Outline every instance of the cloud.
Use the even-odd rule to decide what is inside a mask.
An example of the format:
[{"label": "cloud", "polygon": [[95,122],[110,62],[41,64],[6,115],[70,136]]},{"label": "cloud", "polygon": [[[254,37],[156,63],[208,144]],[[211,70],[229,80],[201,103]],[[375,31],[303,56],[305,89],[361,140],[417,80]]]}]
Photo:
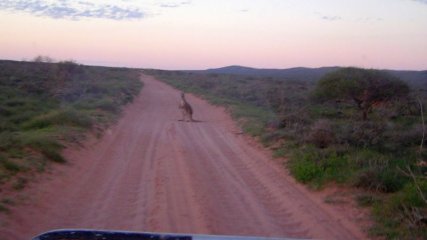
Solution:
[{"label": "cloud", "polygon": [[167,8],[175,8],[180,6],[180,4],[172,3],[164,3],[160,5],[160,7]]},{"label": "cloud", "polygon": [[329,21],[335,21],[342,20],[342,17],[337,15],[327,15],[323,13],[319,12],[318,13],[317,11],[313,13],[322,20]]},{"label": "cloud", "polygon": [[323,20],[332,21],[337,21],[343,19],[339,16],[321,16],[322,21]]},{"label": "cloud", "polygon": [[191,4],[191,1],[182,1],[178,2],[175,1],[171,2],[164,2],[160,3],[160,7],[165,8],[173,8],[182,7],[180,6]]},{"label": "cloud", "polygon": [[413,1],[425,4],[427,4],[427,0],[413,0]]},{"label": "cloud", "polygon": [[384,18],[380,17],[363,17],[356,19],[356,21],[361,22],[379,22],[384,21]]},{"label": "cloud", "polygon": [[0,10],[12,12],[23,12],[38,16],[44,16],[57,19],[67,19],[78,20],[84,18],[92,18],[105,19],[122,20],[141,19],[146,16],[145,12],[140,8],[127,4],[120,4],[120,0],[113,4],[100,4],[95,1],[84,1],[60,0],[56,1],[42,0],[2,0],[0,3]]}]

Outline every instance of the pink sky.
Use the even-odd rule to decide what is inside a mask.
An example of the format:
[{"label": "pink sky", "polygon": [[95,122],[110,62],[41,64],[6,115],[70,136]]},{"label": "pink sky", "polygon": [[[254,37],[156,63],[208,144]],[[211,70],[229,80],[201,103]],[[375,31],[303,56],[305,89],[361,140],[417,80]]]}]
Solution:
[{"label": "pink sky", "polygon": [[427,70],[427,1],[419,0],[360,0],[356,1],[322,0],[259,0],[245,1],[241,0],[193,1],[134,1],[130,0],[112,1],[75,1],[67,0],[62,2],[43,0],[37,0],[31,5],[22,6],[17,3],[27,1],[1,1],[0,6],[0,59],[11,59],[16,60],[31,59],[38,55],[46,55],[58,60],[72,59],[84,64],[167,69],[202,69],[232,65],[242,65],[254,67],[273,68],[337,66],[355,66],[369,68]]}]

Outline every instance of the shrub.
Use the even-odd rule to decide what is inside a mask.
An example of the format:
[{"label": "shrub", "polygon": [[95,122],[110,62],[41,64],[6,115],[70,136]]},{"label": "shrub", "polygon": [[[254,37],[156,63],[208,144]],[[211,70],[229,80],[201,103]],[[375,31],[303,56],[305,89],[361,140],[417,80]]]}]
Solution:
[{"label": "shrub", "polygon": [[335,136],[333,132],[332,125],[330,121],[326,119],[320,119],[315,122],[311,127],[308,138],[307,139],[308,142],[313,144],[317,147],[321,148],[325,148],[332,144],[335,140]]},{"label": "shrub", "polygon": [[310,145],[294,151],[288,163],[288,166],[293,176],[299,181],[305,183],[310,183],[316,187],[321,187],[325,182],[332,181],[339,183],[344,183],[353,175],[353,169],[349,165],[348,157],[343,151],[341,153],[334,148],[320,149]]},{"label": "shrub", "polygon": [[361,195],[357,195],[355,199],[358,205],[361,206],[366,207],[371,206],[379,202],[380,200],[380,198],[379,197],[374,195],[375,194],[359,194]]},{"label": "shrub", "polygon": [[310,124],[310,118],[307,112],[303,109],[301,110],[300,110],[295,113],[293,113],[286,115],[280,117],[281,121],[281,126],[282,128],[291,129],[299,129],[304,128],[308,125]]},{"label": "shrub", "polygon": [[66,162],[65,158],[62,155],[60,151],[61,148],[56,147],[53,145],[38,145],[37,148],[42,151],[40,152],[49,159],[55,162],[62,163]]},{"label": "shrub", "polygon": [[275,131],[271,131],[264,133],[261,137],[261,142],[266,145],[269,143],[273,143],[278,142],[282,137],[283,139],[283,131],[273,130]]},{"label": "shrub", "polygon": [[305,151],[296,151],[295,150],[288,163],[289,164],[289,168],[293,176],[299,181],[303,183],[308,183],[315,179],[320,177],[322,173],[322,169],[318,166],[316,162],[319,161],[320,156],[316,149],[308,147]]},{"label": "shrub", "polygon": [[16,173],[14,172],[19,172],[21,170],[21,166],[13,161],[5,158],[3,157],[4,158],[0,158],[0,162],[3,168],[7,170]]},{"label": "shrub", "polygon": [[[402,191],[394,194],[382,202],[375,204],[374,211],[374,215],[379,222],[375,228],[377,235],[384,235],[390,238],[403,239],[427,239],[427,203],[425,199],[427,196],[427,180],[421,180],[416,183],[413,182],[406,184]],[[425,195],[422,198],[421,193]]]},{"label": "shrub", "polygon": [[252,120],[247,120],[241,125],[243,125],[242,127],[244,132],[252,136],[257,137],[255,136],[260,136],[264,131],[264,129],[263,124]]},{"label": "shrub", "polygon": [[339,183],[343,183],[352,176],[352,171],[351,166],[348,165],[348,157],[345,155],[340,155],[335,152],[337,151],[331,151],[331,152],[327,154],[323,160],[321,162],[321,166],[323,170],[323,179],[330,181],[334,181]]},{"label": "shrub", "polygon": [[407,162],[391,155],[386,155],[374,150],[366,149],[362,149],[352,153],[349,158],[349,162],[358,172],[352,176],[352,185],[356,187],[368,190],[382,192],[386,193],[395,192],[401,189],[408,180],[398,169],[398,167]]},{"label": "shrub", "polygon": [[407,180],[400,174],[395,170],[383,167],[376,166],[376,167],[367,168],[362,170],[357,173],[354,182],[354,186],[361,188],[387,193],[395,192],[401,189]]},{"label": "shrub", "polygon": [[278,149],[276,149],[273,153],[273,157],[276,158],[281,158],[287,156],[287,154],[288,150],[286,148],[282,147]]},{"label": "shrub", "polygon": [[370,147],[378,147],[384,144],[385,139],[384,137],[384,133],[386,129],[384,122],[364,121],[359,121],[357,122],[348,122],[341,124],[337,130],[337,136],[340,142],[344,144],[349,144],[355,147],[365,148]]},{"label": "shrub", "polygon": [[0,213],[9,213],[10,211],[10,209],[4,204],[0,202]]},{"label": "shrub", "polygon": [[290,164],[290,169],[292,173],[299,182],[305,183],[309,182],[318,177],[321,175],[321,169],[319,168],[315,162],[308,160],[300,160],[302,161],[297,161]]},{"label": "shrub", "polygon": [[119,106],[110,98],[105,98],[97,100],[94,101],[90,104],[91,108],[104,110],[105,111],[112,112],[116,112],[119,110]]},{"label": "shrub", "polygon": [[22,145],[22,141],[21,140],[16,132],[6,131],[2,131],[4,132],[0,132],[0,150],[2,150],[6,151],[16,147],[20,147]]},{"label": "shrub", "polygon": [[55,110],[45,114],[39,116],[23,124],[23,128],[27,130],[32,129],[40,129],[48,127],[54,125],[64,125],[88,128],[93,124],[89,116],[87,116],[84,112],[75,110],[70,108],[69,109]]},{"label": "shrub", "polygon": [[373,107],[379,103],[387,103],[402,97],[406,97],[409,92],[409,88],[406,83],[395,77],[394,77],[383,71],[370,69],[350,68],[341,68],[324,76],[317,84],[316,88],[313,94],[318,99],[322,101],[331,100],[340,100],[345,99],[353,102],[358,110],[362,115],[364,121],[368,119],[368,113],[372,112]]},{"label": "shrub", "polygon": [[405,147],[415,146],[420,144],[422,137],[423,128],[421,124],[416,124],[412,126],[405,128],[395,127],[390,129],[386,132],[385,133],[384,137],[386,138],[385,146],[387,150],[392,151],[397,151]]},{"label": "shrub", "polygon": [[20,138],[22,138],[22,141],[25,146],[30,147],[37,151],[41,153],[50,160],[57,162],[65,162],[65,159],[62,157],[61,152],[63,145],[58,142],[54,134],[48,131],[35,130],[37,131],[31,131],[25,132],[20,135]]}]

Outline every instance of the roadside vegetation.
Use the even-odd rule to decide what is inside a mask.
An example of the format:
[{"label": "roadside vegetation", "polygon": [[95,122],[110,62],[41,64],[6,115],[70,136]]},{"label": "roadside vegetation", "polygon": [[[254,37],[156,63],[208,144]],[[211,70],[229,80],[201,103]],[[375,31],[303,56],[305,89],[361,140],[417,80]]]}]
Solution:
[{"label": "roadside vegetation", "polygon": [[323,188],[330,184],[356,189],[361,193],[354,198],[362,206],[372,208],[372,215],[376,223],[370,230],[370,235],[394,239],[427,239],[427,152],[425,148],[425,128],[427,93],[427,82],[416,84],[405,82],[383,71],[352,68],[342,68],[326,74],[318,81],[285,79],[278,77],[258,77],[212,73],[148,70],[146,72],[181,90],[203,96],[212,103],[227,106],[245,132],[257,138],[267,147],[272,148],[274,156],[287,159],[284,163],[297,180],[315,189]]},{"label": "roadside vegetation", "polygon": [[[85,66],[69,61],[54,63],[48,57],[38,57],[31,62],[0,61],[0,191],[7,186],[17,190],[24,188],[26,183],[31,180],[32,174],[44,171],[50,162],[57,162],[62,163],[67,161],[60,152],[68,144],[79,142],[88,131],[98,134],[116,118],[120,112],[121,106],[132,101],[133,97],[140,91],[142,84],[139,80],[138,71],[129,69]],[[0,199],[0,211],[6,211],[7,199]]]}]

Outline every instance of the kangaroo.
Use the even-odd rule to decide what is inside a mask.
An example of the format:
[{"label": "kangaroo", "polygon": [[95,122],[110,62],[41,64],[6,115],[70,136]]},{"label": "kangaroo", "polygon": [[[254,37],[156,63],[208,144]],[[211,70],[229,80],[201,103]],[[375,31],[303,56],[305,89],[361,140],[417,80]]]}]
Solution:
[{"label": "kangaroo", "polygon": [[185,97],[185,93],[183,92],[181,92],[181,100],[179,106],[183,115],[183,119],[180,121],[189,121],[193,122],[194,121],[192,117],[193,111],[192,107],[190,105],[186,100]]}]

